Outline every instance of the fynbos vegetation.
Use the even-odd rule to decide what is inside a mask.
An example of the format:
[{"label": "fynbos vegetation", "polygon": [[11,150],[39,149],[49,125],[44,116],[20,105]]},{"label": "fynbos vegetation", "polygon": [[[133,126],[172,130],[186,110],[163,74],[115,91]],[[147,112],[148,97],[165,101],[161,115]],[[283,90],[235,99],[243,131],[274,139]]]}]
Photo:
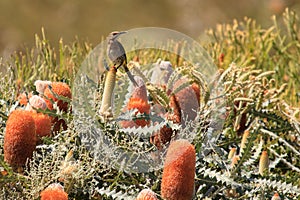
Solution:
[{"label": "fynbos vegetation", "polygon": [[[268,28],[262,28],[251,19],[220,25],[206,33],[212,39],[203,45],[220,70],[212,82],[206,83],[199,72],[176,56],[168,56],[167,52],[153,50],[145,56],[141,50],[136,57],[128,55],[129,67],[141,80],[140,88],[136,88],[135,93],[114,95],[115,101],[122,96],[125,100],[122,105],[115,105],[122,113],[119,120],[102,120],[99,112],[91,119],[83,115],[75,116],[72,104],[81,103],[79,99],[72,99],[71,89],[76,93],[88,94],[87,90],[74,90],[74,83],[82,62],[92,49],[92,45],[78,41],[66,46],[61,39],[57,52],[52,48],[43,31],[41,37],[36,36],[36,46],[26,52],[13,54],[11,60],[5,63],[1,62],[0,67],[7,69],[5,74],[0,75],[0,199],[45,199],[55,194],[60,199],[158,199],[202,199],[270,199],[275,196],[287,199],[298,199],[300,192],[300,90],[300,33],[298,16],[293,12],[287,10],[279,21],[273,17],[273,25]],[[160,59],[168,59],[176,74],[170,76],[165,85],[149,84],[146,76],[139,67],[149,60]],[[86,108],[85,112],[99,111],[105,85],[104,77],[100,77],[97,83],[86,78],[79,81],[97,94],[92,97],[98,104]],[[183,109],[185,98],[192,90],[196,95],[196,113],[192,124],[187,123],[179,108]],[[128,170],[124,163],[130,159],[142,168],[150,161],[142,155],[155,149],[154,154],[149,154],[155,163],[151,163],[152,171]],[[99,138],[93,138],[93,133],[98,128],[104,136],[102,143],[108,151],[104,152],[92,153],[90,147],[83,144],[88,138],[90,145],[97,146]],[[212,116],[210,100],[214,98],[217,102],[219,97],[224,99],[224,107],[217,117]],[[47,127],[47,134],[39,129],[42,123],[34,122],[38,112],[47,120],[51,120],[51,132]],[[30,98],[35,95],[45,100],[47,107],[31,105],[30,111],[19,111],[30,105]],[[223,92],[217,97],[211,97],[208,89],[217,86],[223,88]],[[165,108],[167,112],[156,118],[152,116],[150,110],[154,108]],[[125,149],[136,153],[129,158],[123,158],[117,152]],[[220,131],[213,134],[214,130],[220,120],[225,121]],[[178,136],[188,139],[191,131],[195,135],[192,141],[178,140]],[[87,123],[77,126],[81,122],[90,122],[94,120],[100,125],[96,127]],[[47,80],[45,88],[35,82],[39,80]],[[183,75],[189,81],[181,82],[175,78]],[[128,86],[119,84],[123,92],[127,92]],[[179,179],[173,180],[172,172],[178,175]],[[141,94],[146,88],[149,98]],[[115,149],[108,144],[117,144],[119,148]],[[162,162],[167,154],[167,163]],[[180,179],[186,183],[177,183]]]}]

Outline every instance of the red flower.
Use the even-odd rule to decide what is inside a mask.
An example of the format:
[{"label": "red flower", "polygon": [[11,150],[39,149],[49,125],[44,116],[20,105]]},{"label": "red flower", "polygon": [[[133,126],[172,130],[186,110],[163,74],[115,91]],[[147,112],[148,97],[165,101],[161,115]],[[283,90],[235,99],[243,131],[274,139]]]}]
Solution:
[{"label": "red flower", "polygon": [[27,159],[32,157],[33,152],[36,146],[36,139],[35,122],[30,111],[20,110],[15,110],[10,114],[8,119],[6,123],[6,129],[4,139],[4,160],[8,163],[13,167],[21,167],[25,165]]},{"label": "red flower", "polygon": [[161,194],[164,199],[173,200],[188,200],[192,199],[193,195],[194,185],[195,165],[196,159],[194,146],[190,144],[187,140],[183,140],[172,141],[168,149],[164,166],[161,187]]}]

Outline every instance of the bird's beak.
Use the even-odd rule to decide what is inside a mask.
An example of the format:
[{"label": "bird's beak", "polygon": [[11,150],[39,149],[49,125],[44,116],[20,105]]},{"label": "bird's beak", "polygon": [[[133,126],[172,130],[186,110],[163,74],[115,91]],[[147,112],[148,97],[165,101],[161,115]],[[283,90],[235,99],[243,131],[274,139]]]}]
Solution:
[{"label": "bird's beak", "polygon": [[120,31],[118,35],[124,34],[128,32],[126,31],[121,31],[121,33]]}]

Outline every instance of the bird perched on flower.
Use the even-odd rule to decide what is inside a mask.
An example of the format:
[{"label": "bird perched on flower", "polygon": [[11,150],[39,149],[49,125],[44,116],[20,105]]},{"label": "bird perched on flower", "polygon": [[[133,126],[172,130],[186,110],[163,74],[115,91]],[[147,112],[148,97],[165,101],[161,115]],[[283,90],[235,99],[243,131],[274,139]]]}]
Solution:
[{"label": "bird perched on flower", "polygon": [[118,71],[119,67],[123,67],[129,78],[133,84],[137,86],[137,84],[135,81],[133,76],[130,72],[127,66],[127,59],[124,47],[123,46],[117,39],[120,35],[127,33],[126,31],[120,31],[122,32],[116,31],[114,31],[110,33],[107,38],[108,43],[107,48],[107,55],[112,62],[114,67],[115,67]]}]

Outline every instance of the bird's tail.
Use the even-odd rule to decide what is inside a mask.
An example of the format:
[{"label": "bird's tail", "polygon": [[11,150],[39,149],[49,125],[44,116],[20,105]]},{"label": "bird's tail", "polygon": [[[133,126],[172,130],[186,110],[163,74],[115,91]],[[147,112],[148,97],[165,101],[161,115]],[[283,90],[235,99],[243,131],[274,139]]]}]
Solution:
[{"label": "bird's tail", "polygon": [[127,67],[126,66],[125,71],[127,74],[130,80],[134,85],[136,87],[138,87],[139,86],[135,80],[133,75],[131,73]]}]

